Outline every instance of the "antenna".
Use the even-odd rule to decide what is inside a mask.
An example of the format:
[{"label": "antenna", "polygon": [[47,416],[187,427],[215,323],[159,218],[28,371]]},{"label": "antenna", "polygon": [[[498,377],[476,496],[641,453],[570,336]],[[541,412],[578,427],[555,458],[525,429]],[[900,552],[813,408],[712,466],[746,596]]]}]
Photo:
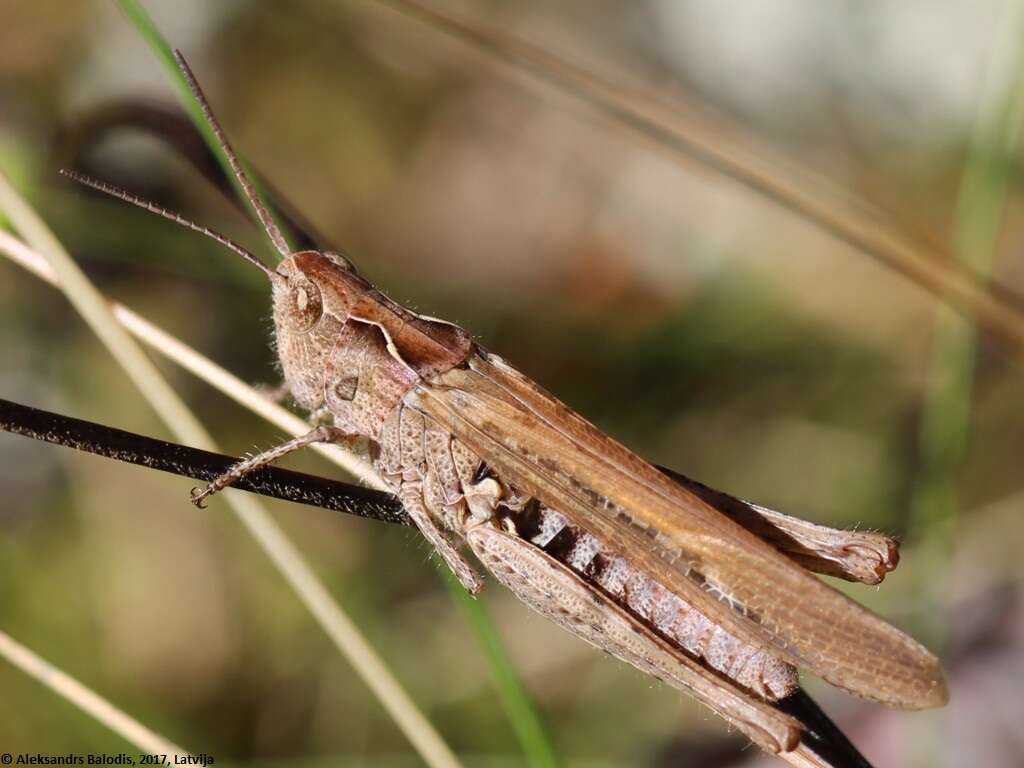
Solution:
[{"label": "antenna", "polygon": [[268,267],[250,252],[232,240],[206,227],[185,218],[179,214],[105,182],[62,168],[60,174],[91,188],[142,208],[206,236],[220,243],[262,270],[272,281],[280,277],[278,273]]},{"label": "antenna", "polygon": [[281,255],[285,257],[290,255],[291,249],[271,215],[260,199],[252,182],[245,172],[238,158],[231,147],[204,94],[195,77],[180,51],[175,48],[174,57],[192,92],[210,128],[214,134],[250,204],[255,212],[269,238]]}]

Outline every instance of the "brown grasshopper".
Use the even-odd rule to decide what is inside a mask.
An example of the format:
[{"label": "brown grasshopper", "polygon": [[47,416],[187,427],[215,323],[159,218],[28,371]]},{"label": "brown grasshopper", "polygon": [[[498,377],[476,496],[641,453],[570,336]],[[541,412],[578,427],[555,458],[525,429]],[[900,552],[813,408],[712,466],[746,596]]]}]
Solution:
[{"label": "brown grasshopper", "polygon": [[813,576],[809,570],[875,584],[896,564],[896,543],[878,534],[832,530],[749,504],[653,466],[605,434],[497,356],[481,348],[458,326],[417,314],[393,302],[358,275],[348,260],[331,252],[291,251],[238,161],[181,54],[177,61],[262,225],[283,259],[274,270],[233,242],[160,207],[105,184],[69,173],[72,177],[213,237],[261,269],[271,282],[276,342],[288,392],[318,424],[309,433],[241,462],[192,498],[196,505],[252,470],[316,442],[366,442],[375,466],[423,534],[468,591],[478,593],[484,583],[459,549],[465,543],[482,565],[528,605],[585,640],[700,700],[764,749],[800,766],[832,765],[808,745],[807,727],[779,704],[798,690],[797,668],[805,668],[847,691],[886,704],[910,709],[941,706],[948,696],[938,659],[911,638]]}]

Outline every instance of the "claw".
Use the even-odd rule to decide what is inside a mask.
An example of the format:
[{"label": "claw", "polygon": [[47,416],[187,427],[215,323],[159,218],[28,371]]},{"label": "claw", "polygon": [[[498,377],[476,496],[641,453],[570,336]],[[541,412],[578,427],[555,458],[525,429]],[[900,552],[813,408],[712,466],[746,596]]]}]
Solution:
[{"label": "claw", "polygon": [[203,490],[198,487],[193,487],[190,492],[190,500],[198,509],[205,509],[206,505],[204,502],[205,498],[210,495],[210,491],[209,487]]}]

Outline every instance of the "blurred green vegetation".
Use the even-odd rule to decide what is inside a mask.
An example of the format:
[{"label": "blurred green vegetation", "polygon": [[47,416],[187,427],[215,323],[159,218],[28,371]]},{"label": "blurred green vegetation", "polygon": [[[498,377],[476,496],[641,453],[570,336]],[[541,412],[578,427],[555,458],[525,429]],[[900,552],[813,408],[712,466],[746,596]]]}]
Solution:
[{"label": "blurred green vegetation", "polygon": [[[851,594],[912,632],[943,633],[954,703],[936,718],[890,713],[812,683],[812,691],[880,765],[911,765],[917,742],[930,741],[948,765],[1011,766],[1024,758],[987,711],[993,701],[1008,702],[1007,723],[1021,712],[1005,687],[1022,673],[1022,377],[1019,352],[982,337],[975,351],[974,393],[962,406],[967,443],[955,470],[956,530],[932,530],[928,514],[909,516],[921,464],[918,442],[924,394],[941,373],[929,364],[937,302],[920,288],[703,168],[684,170],[595,115],[431,30],[371,2],[187,3],[153,0],[145,4],[174,45],[184,50],[235,145],[266,180],[394,299],[455,322],[643,455],[736,495],[829,524],[875,528],[906,535],[903,562],[880,590],[850,589]],[[406,742],[222,507],[200,512],[185,502],[191,483],[0,435],[0,627],[166,736],[222,761],[271,765],[417,765]],[[679,103],[701,104],[940,242],[947,242],[1002,4],[951,4],[942,10],[825,9],[792,0],[732,12],[701,2],[640,6],[574,1],[552,5],[536,2],[467,4],[475,16]],[[252,382],[276,380],[263,278],[205,238],[60,181],[55,169],[67,164],[123,186],[268,253],[249,220],[165,144],[138,128],[82,129],[118,115],[117,106],[174,103],[164,76],[128,22],[107,2],[0,0],[0,166],[29,198],[100,287]],[[412,532],[277,503],[273,511],[454,748],[472,765],[518,765],[519,747],[495,695],[484,656]],[[503,640],[545,716],[559,751],[570,765],[723,765],[758,759],[697,705],[563,634],[492,585],[488,598]],[[0,261],[0,396],[163,437],[163,428],[59,294]],[[0,663],[0,749],[11,751],[122,751],[123,743],[14,669]],[[986,155],[1005,184],[1005,211],[992,233],[994,278],[1024,294],[1019,146],[998,145]],[[168,367],[166,371],[229,451],[271,446],[279,435],[202,384]],[[940,535],[948,548],[944,557],[915,557]],[[310,455],[288,463],[317,473],[333,471]]]}]

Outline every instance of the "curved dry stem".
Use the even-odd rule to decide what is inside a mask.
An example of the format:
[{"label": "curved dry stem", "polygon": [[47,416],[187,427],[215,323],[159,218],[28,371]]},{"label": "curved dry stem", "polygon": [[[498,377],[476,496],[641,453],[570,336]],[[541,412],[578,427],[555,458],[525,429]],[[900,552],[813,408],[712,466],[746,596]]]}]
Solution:
[{"label": "curved dry stem", "polygon": [[[110,302],[97,291],[38,216],[0,173],[0,207],[31,247],[0,231],[0,250],[59,287],[114,356],[180,442],[211,450],[217,450],[212,437],[185,405],[111,311]],[[259,503],[243,492],[229,490],[224,496],[232,510],[269,557],[304,604],[430,766],[452,768],[459,765],[458,760],[345,613],[335,601],[288,538]],[[163,337],[156,344],[165,344],[170,339]],[[139,328],[146,333],[151,327]]]},{"label": "curved dry stem", "polygon": [[641,89],[607,79],[550,51],[498,29],[492,28],[417,0],[377,0],[396,10],[533,76],[604,114],[675,161],[694,162],[737,182],[906,277],[970,317],[987,330],[1014,345],[1019,352],[1024,346],[1024,309],[1021,298],[1004,289],[991,290],[984,279],[933,245],[917,242],[886,222],[891,216],[865,200],[852,199],[817,178],[810,182],[805,173],[722,121],[664,101]]}]

